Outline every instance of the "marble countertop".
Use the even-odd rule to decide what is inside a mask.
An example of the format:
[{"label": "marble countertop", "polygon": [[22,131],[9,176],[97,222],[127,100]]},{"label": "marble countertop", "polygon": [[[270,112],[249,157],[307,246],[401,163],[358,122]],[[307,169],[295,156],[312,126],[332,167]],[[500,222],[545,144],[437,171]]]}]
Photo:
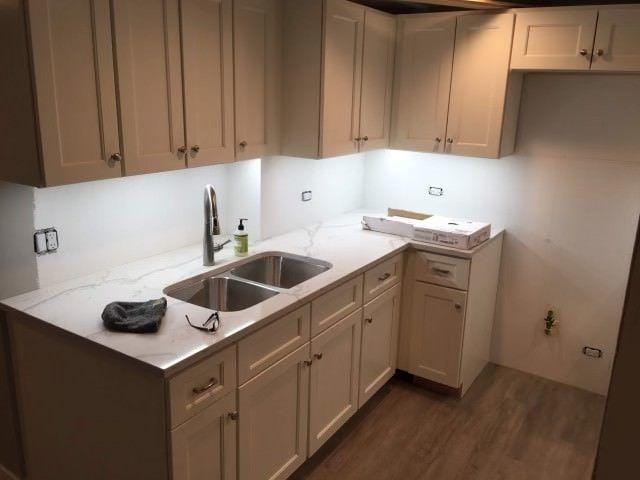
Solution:
[{"label": "marble countertop", "polygon": [[259,242],[250,247],[250,255],[271,251],[280,251],[312,257],[330,262],[333,268],[301,284],[243,311],[220,313],[221,327],[216,333],[202,332],[192,328],[186,322],[185,315],[200,323],[210,315],[210,310],[168,297],[168,308],[159,331],[153,334],[132,334],[107,331],[103,326],[101,316],[104,306],[113,301],[142,301],[161,297],[167,286],[204,273],[221,273],[240,260],[234,256],[231,244],[216,254],[216,266],[202,267],[202,244],[190,246],[98,272],[0,301],[0,307],[9,311],[14,310],[137,360],[169,376],[191,363],[234,342],[269,322],[298,307],[346,280],[364,271],[373,264],[409,247],[466,258],[501,234],[502,230],[493,230],[491,239],[473,250],[457,250],[442,246],[420,243],[407,238],[363,230],[361,226],[362,212],[355,212]]}]

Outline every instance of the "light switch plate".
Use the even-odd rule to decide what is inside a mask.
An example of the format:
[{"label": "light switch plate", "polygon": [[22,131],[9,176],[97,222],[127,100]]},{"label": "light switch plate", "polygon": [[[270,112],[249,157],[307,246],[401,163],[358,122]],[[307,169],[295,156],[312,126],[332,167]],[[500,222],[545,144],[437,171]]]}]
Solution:
[{"label": "light switch plate", "polygon": [[37,231],[34,235],[34,249],[36,254],[41,255],[47,253],[46,236],[44,231]]},{"label": "light switch plate", "polygon": [[307,202],[311,200],[312,200],[312,191],[310,190],[306,190],[308,191],[303,191],[301,194],[301,199],[303,202]]}]

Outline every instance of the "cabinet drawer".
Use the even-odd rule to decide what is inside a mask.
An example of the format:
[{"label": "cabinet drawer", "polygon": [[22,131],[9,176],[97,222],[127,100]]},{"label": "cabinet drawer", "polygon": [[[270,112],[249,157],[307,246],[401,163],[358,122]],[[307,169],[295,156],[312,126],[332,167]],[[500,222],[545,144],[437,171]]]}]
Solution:
[{"label": "cabinet drawer", "polygon": [[238,375],[240,384],[244,383],[273,364],[310,340],[310,318],[311,306],[308,304],[288,314],[238,342]]},{"label": "cabinet drawer", "polygon": [[468,287],[470,260],[423,252],[417,252],[415,255],[415,275],[417,280],[454,288],[462,290],[466,290]]},{"label": "cabinet drawer", "polygon": [[364,302],[366,303],[390,287],[400,282],[402,277],[403,261],[403,255],[400,254],[373,267],[364,274]]},{"label": "cabinet drawer", "polygon": [[236,387],[236,347],[233,345],[220,352],[213,355],[172,378],[169,383],[170,396],[171,426],[175,427],[204,409]]},{"label": "cabinet drawer", "polygon": [[311,333],[312,337],[316,335],[362,306],[363,294],[363,276],[361,275],[337,287],[321,296],[312,302],[311,311]]}]

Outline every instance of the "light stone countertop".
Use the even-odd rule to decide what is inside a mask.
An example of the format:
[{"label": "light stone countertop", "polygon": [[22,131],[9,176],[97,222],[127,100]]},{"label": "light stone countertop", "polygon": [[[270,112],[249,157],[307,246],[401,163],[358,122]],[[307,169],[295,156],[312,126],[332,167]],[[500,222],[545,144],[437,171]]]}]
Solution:
[{"label": "light stone countertop", "polygon": [[167,296],[168,308],[159,331],[154,334],[133,334],[107,331],[103,326],[101,316],[104,306],[113,301],[143,301],[161,297],[166,286],[205,273],[222,273],[242,259],[235,258],[231,244],[216,254],[216,266],[202,267],[202,244],[189,246],[71,280],[0,301],[0,307],[10,312],[14,310],[136,360],[169,376],[188,365],[230,344],[311,300],[342,282],[363,272],[370,266],[411,246],[417,249],[467,258],[502,234],[503,230],[493,229],[490,240],[472,250],[457,250],[447,247],[417,242],[407,238],[363,230],[361,226],[362,212],[354,212],[256,243],[250,247],[250,255],[263,252],[278,251],[308,256],[329,262],[334,266],[324,273],[243,311],[233,312],[220,312],[221,326],[217,333],[202,332],[192,328],[186,322],[185,313],[195,322],[202,322],[211,315],[209,310]]}]

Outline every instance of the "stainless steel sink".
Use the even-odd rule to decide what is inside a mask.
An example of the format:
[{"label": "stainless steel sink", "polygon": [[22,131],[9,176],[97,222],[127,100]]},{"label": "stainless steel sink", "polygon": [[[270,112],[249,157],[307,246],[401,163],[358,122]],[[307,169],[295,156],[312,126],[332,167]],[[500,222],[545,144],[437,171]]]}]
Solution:
[{"label": "stainless steel sink", "polygon": [[330,263],[308,257],[304,257],[296,255],[283,253],[275,253],[260,257],[254,260],[233,269],[230,272],[233,276],[268,285],[284,289],[289,289],[330,269],[331,265]]},{"label": "stainless steel sink", "polygon": [[224,312],[244,310],[278,294],[277,290],[261,285],[236,279],[224,275],[205,278],[195,283],[174,289],[168,288],[166,294],[180,300],[203,307]]},{"label": "stainless steel sink", "polygon": [[224,312],[232,312],[247,309],[330,269],[332,265],[326,261],[280,252],[274,252],[260,255],[239,266],[215,275],[205,274],[186,280],[165,288],[164,293],[169,296],[201,307]]}]

